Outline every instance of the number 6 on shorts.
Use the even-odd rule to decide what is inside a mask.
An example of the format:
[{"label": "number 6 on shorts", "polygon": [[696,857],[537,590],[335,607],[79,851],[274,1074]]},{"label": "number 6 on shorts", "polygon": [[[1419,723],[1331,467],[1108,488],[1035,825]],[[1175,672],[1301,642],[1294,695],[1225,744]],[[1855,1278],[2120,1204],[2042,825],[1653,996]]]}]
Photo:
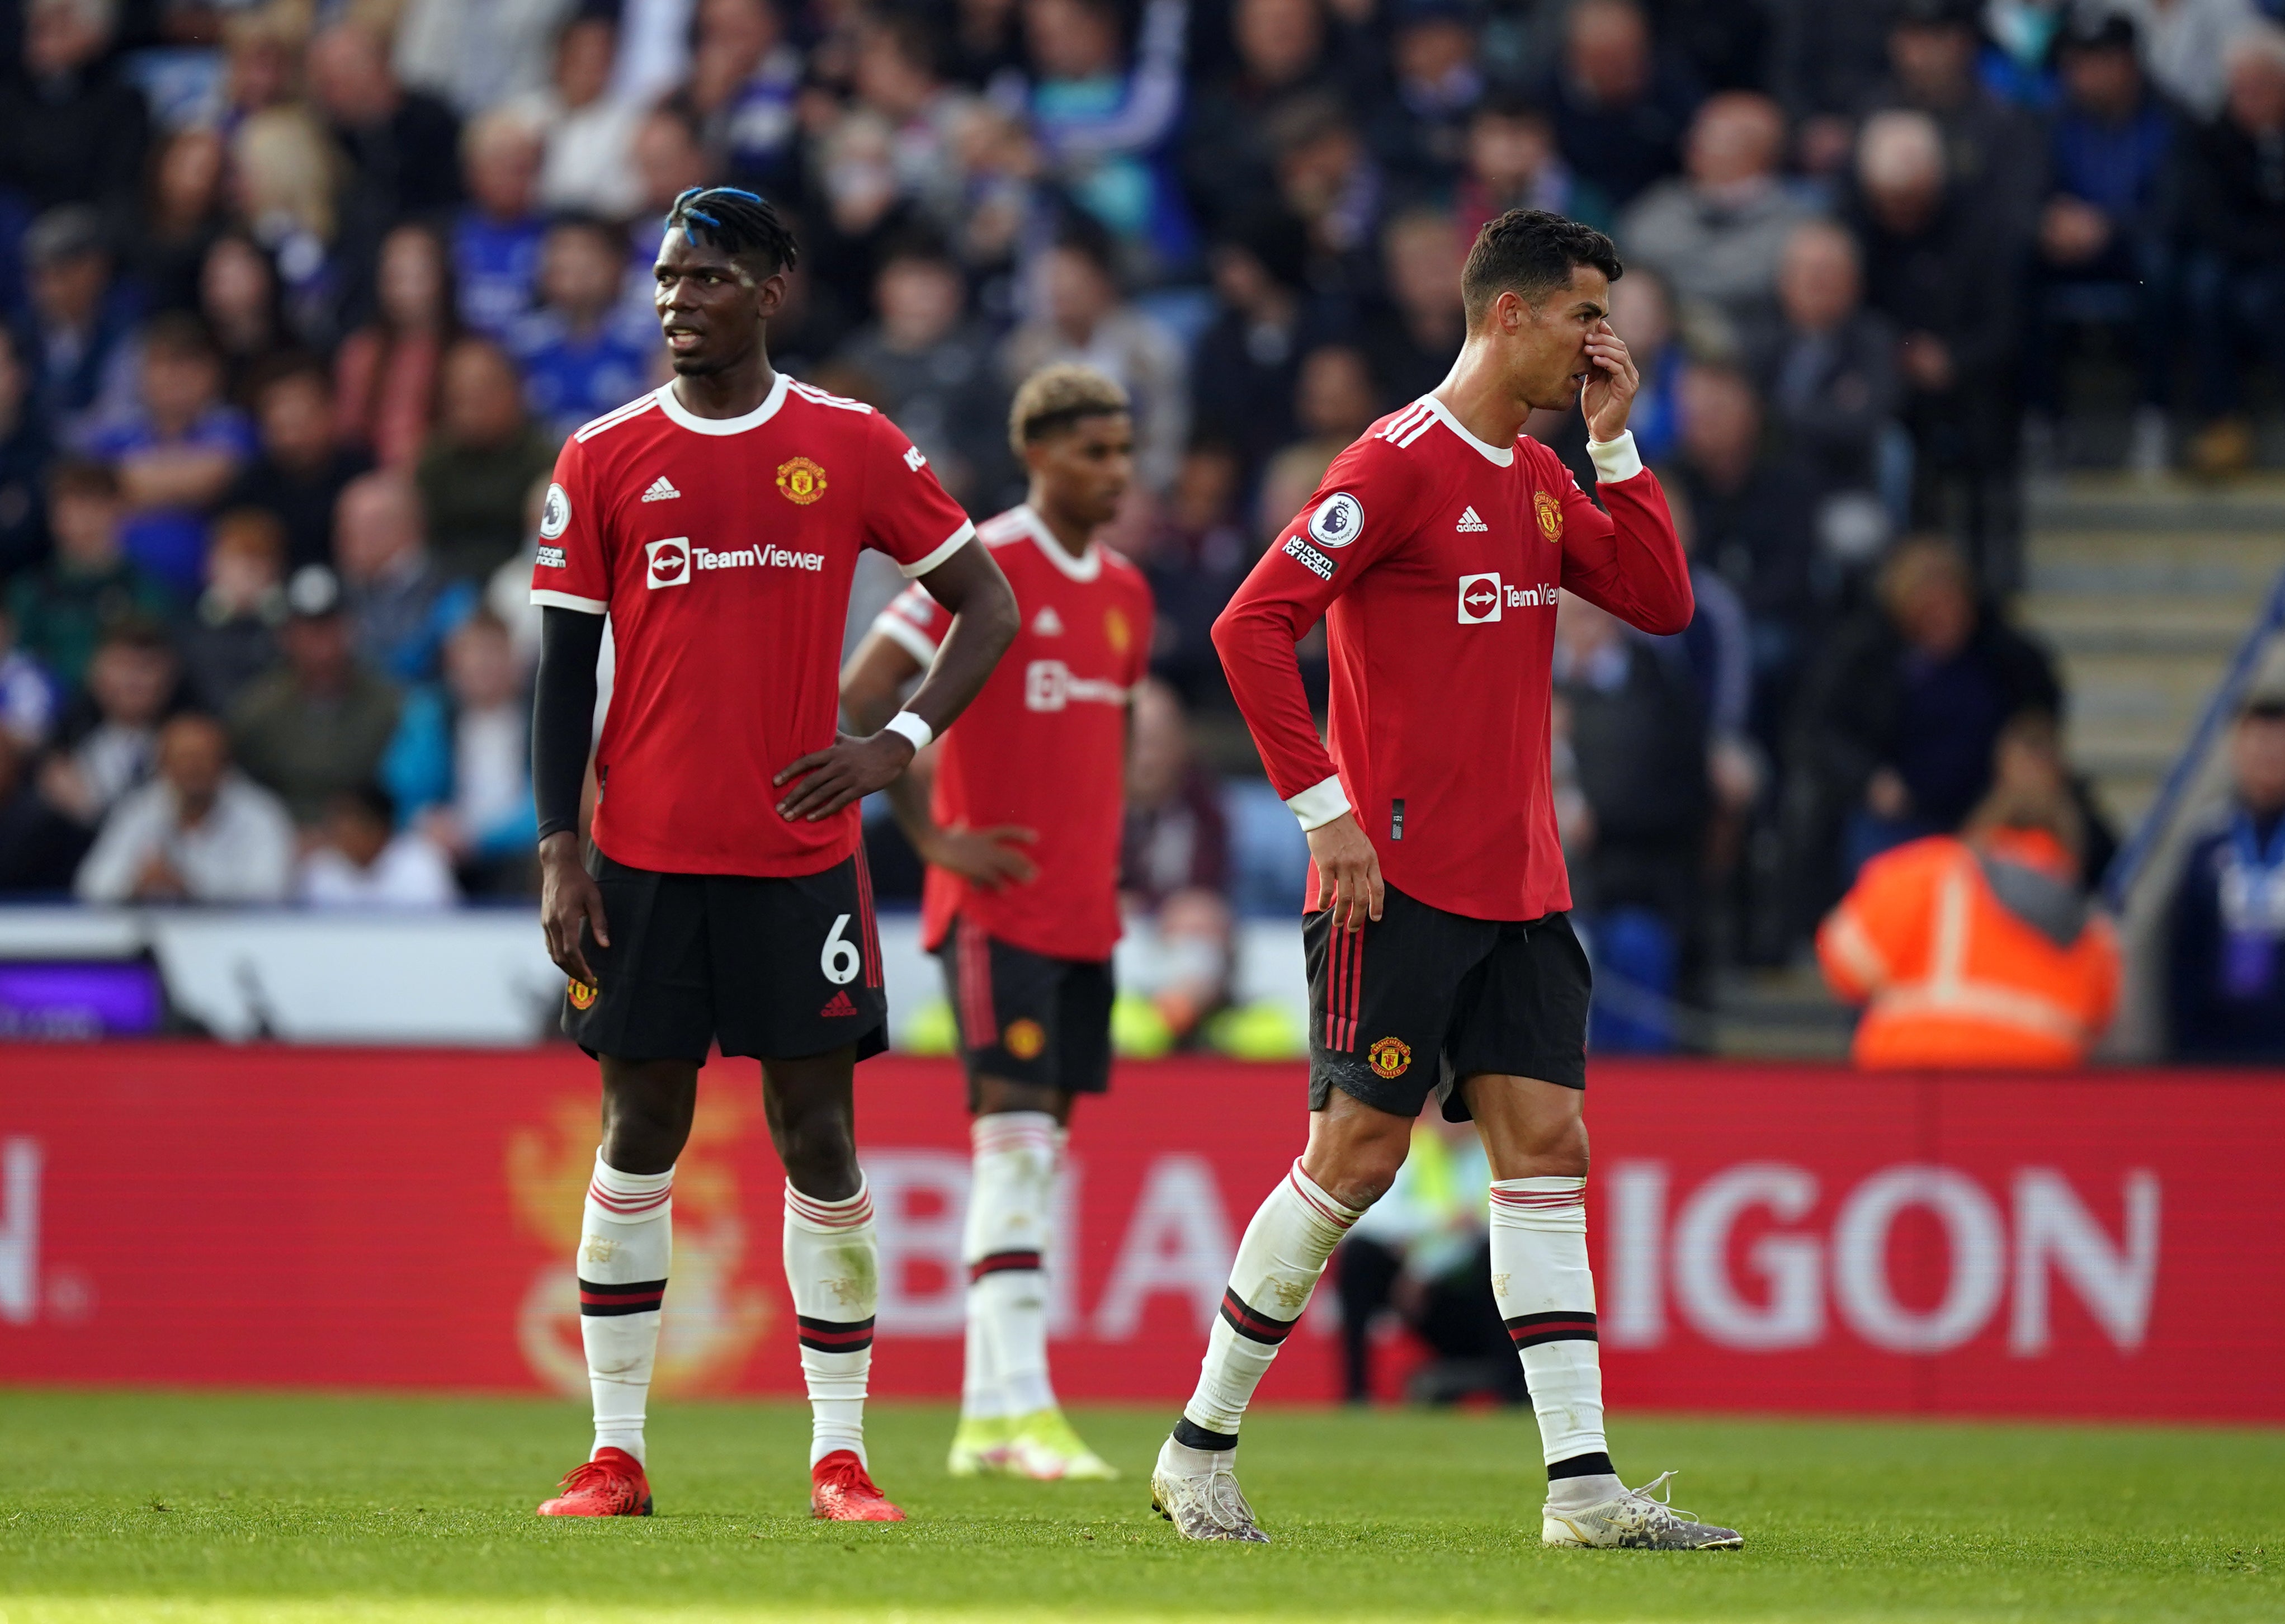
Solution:
[{"label": "number 6 on shorts", "polygon": [[837,915],[821,951],[820,969],[828,981],[836,985],[844,985],[854,979],[862,967],[861,952],[856,945],[844,937],[843,932],[852,916],[845,913]]}]

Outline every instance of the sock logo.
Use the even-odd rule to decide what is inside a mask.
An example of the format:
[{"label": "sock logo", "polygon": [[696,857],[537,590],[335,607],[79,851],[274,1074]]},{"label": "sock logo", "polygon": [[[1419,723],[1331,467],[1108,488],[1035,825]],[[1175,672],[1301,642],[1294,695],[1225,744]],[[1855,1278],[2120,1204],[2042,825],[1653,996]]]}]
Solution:
[{"label": "sock logo", "polygon": [[836,991],[833,997],[820,1010],[821,1016],[829,1018],[852,1016],[858,1014],[858,1009],[844,991]]},{"label": "sock logo", "polygon": [[1395,1079],[1408,1071],[1412,1060],[1412,1050],[1403,1040],[1391,1036],[1376,1040],[1368,1050],[1368,1063],[1378,1075],[1385,1079]]}]

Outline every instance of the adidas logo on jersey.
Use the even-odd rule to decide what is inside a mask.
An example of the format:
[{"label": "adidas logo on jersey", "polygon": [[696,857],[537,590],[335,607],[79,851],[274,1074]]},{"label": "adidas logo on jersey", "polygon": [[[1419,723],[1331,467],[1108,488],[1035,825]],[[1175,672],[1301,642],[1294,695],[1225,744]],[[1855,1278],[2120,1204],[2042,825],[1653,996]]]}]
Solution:
[{"label": "adidas logo on jersey", "polygon": [[679,498],[681,494],[664,475],[660,475],[644,492],[640,499],[644,503]]},{"label": "adidas logo on jersey", "polygon": [[1464,511],[1456,525],[1456,533],[1488,532],[1489,527],[1478,514],[1471,505]]},{"label": "adidas logo on jersey", "polygon": [[821,1008],[820,1016],[826,1018],[852,1016],[860,1013],[844,991],[836,991],[833,997]]},{"label": "adidas logo on jersey", "polygon": [[1061,636],[1064,632],[1064,625],[1053,605],[1043,607],[1033,619],[1031,629],[1036,636]]}]

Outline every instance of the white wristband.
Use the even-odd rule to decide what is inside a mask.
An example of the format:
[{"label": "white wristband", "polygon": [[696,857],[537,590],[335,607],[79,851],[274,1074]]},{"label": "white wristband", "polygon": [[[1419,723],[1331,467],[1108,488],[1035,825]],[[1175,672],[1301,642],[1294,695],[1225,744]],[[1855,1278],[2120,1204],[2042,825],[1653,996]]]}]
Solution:
[{"label": "white wristband", "polygon": [[882,731],[894,733],[904,737],[912,744],[915,753],[928,747],[935,736],[933,729],[925,720],[909,710],[899,710],[888,720]]}]

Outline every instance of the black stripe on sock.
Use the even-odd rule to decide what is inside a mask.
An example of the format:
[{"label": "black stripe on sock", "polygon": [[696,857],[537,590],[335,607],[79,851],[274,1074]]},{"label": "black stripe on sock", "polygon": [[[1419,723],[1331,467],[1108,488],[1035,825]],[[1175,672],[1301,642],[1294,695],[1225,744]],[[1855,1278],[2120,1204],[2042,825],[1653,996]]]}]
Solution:
[{"label": "black stripe on sock", "polygon": [[1012,1271],[1040,1271],[1042,1267],[1041,1253],[1033,1251],[1008,1251],[988,1255],[970,1266],[970,1277],[972,1282],[991,1274]]},{"label": "black stripe on sock", "polygon": [[857,1322],[835,1322],[809,1316],[797,1315],[799,1345],[820,1352],[847,1353],[868,1349],[873,1345],[875,1321],[872,1315]]},{"label": "black stripe on sock", "polygon": [[1560,1311],[1514,1316],[1504,1321],[1515,1346],[1520,1349],[1554,1342],[1573,1340],[1598,1341],[1596,1316],[1591,1311]]},{"label": "black stripe on sock", "polygon": [[1595,1475],[1615,1475],[1614,1468],[1607,1453],[1599,1451],[1576,1455],[1547,1466],[1547,1476],[1551,1481],[1571,1478]]},{"label": "black stripe on sock", "polygon": [[582,1316],[611,1317],[661,1310],[666,1280],[632,1283],[600,1283],[579,1279],[577,1283]]},{"label": "black stripe on sock", "polygon": [[1277,1346],[1287,1338],[1297,1322],[1297,1319],[1280,1321],[1262,1314],[1244,1301],[1232,1288],[1225,1291],[1220,1309],[1221,1317],[1239,1335],[1266,1345]]},{"label": "black stripe on sock", "polygon": [[1210,1450],[1234,1450],[1239,1440],[1236,1432],[1227,1434],[1212,1432],[1197,1425],[1185,1416],[1179,1419],[1173,1432],[1174,1441],[1186,1447]]}]

